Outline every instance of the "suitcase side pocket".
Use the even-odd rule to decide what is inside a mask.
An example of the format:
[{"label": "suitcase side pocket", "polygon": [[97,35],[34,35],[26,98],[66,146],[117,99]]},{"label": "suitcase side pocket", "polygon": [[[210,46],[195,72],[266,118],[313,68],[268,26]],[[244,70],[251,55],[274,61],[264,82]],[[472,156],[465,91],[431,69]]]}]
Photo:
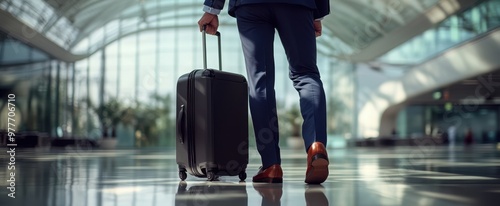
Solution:
[{"label": "suitcase side pocket", "polygon": [[185,105],[181,105],[178,115],[177,122],[177,129],[178,139],[181,144],[184,144],[185,134]]}]

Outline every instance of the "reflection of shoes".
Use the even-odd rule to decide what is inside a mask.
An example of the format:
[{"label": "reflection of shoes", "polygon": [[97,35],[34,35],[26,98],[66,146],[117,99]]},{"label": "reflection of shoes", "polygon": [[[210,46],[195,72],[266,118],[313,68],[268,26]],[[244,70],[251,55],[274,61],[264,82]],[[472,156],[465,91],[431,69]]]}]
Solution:
[{"label": "reflection of shoes", "polygon": [[261,168],[260,168],[259,172],[253,177],[253,182],[257,182],[274,183],[282,183],[282,179],[283,173],[280,165],[279,164],[275,164],[265,169]]},{"label": "reflection of shoes", "polygon": [[[282,190],[283,185],[281,184],[266,184],[254,183],[253,186],[256,191],[262,196],[263,200],[263,202],[270,203],[279,203],[282,196],[283,191]],[[264,205],[266,204],[261,204]]]},{"label": "reflection of shoes", "polygon": [[306,206],[312,205],[310,206],[328,206],[329,204],[329,202],[326,196],[325,195],[325,188],[321,185],[307,185],[305,191]]},{"label": "reflection of shoes", "polygon": [[322,143],[318,142],[314,142],[308,150],[307,155],[307,166],[305,182],[309,184],[319,184],[325,181],[329,175],[328,166],[329,162],[327,152],[325,147]]}]

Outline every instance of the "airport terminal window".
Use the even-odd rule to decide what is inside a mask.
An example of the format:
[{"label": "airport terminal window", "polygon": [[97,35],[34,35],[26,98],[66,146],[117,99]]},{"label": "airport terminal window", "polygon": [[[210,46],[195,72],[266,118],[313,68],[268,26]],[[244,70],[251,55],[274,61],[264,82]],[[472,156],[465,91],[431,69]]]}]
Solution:
[{"label": "airport terminal window", "polygon": [[[117,97],[126,104],[132,106],[136,104],[135,99],[139,100],[141,105],[155,105],[156,100],[151,95],[158,91],[162,97],[174,96],[177,79],[180,75],[188,72],[193,69],[202,67],[201,46],[201,35],[196,27],[180,27],[146,31],[130,35],[106,46],[106,77],[105,100]],[[327,57],[320,54],[318,61],[323,74],[322,80],[329,85],[326,89],[329,95],[338,100],[336,105],[343,108],[334,112],[344,114],[334,117],[343,124],[330,131],[340,135],[351,134],[351,130],[353,121],[352,105],[353,83],[347,84],[353,77],[352,66],[346,63],[333,65]],[[245,74],[245,66],[241,50],[241,46],[236,27],[222,25],[220,29],[223,36],[222,46],[223,50],[223,69],[227,71]],[[276,41],[276,61],[277,75],[276,86],[278,101],[285,102],[298,102],[297,92],[293,89],[292,84],[288,77],[288,64],[277,36]],[[91,102],[98,102],[98,94],[99,77],[101,69],[101,52],[92,55],[90,59],[77,62],[77,69],[85,75],[88,63],[90,63],[90,90],[86,92],[86,82],[80,83],[78,90],[81,98],[85,98],[90,91]],[[217,52],[210,52],[208,56],[209,67],[218,68]],[[160,140],[163,144],[172,144],[171,136],[174,128],[167,128],[167,136],[163,136]],[[209,36],[208,45],[209,50],[215,51],[217,47],[216,37]],[[169,113],[164,121],[173,121],[175,114]],[[169,105],[171,111],[175,110],[174,98],[170,98],[171,103]],[[344,127],[343,131],[338,129]]]},{"label": "airport terminal window", "polygon": [[356,86],[354,65],[351,63],[343,61],[337,61],[331,62],[329,61],[324,64],[330,64],[329,66],[325,65],[323,67],[322,73],[324,77],[325,91],[327,95],[328,125],[328,133],[330,134],[342,136],[344,138],[355,136],[354,125],[355,120],[354,115],[356,113],[355,106],[355,98],[354,98]]},{"label": "airport terminal window", "polygon": [[495,135],[500,129],[498,125],[500,115],[500,111],[498,107],[493,105],[476,105],[475,110],[466,112],[461,114],[454,114],[450,115],[446,108],[442,105],[410,105],[404,109],[399,113],[397,118],[398,126],[396,129],[397,133],[397,138],[419,138],[425,136],[439,137],[451,127],[452,125],[456,127],[456,140],[458,144],[462,144],[466,133],[468,129],[471,129],[474,137],[478,143],[487,143],[494,142]]},{"label": "airport terminal window", "polygon": [[369,3],[362,1],[341,1],[334,7],[332,7],[333,11],[330,16],[324,19],[325,24],[325,34],[334,34],[330,36],[337,40],[333,41],[319,40],[322,44],[330,45],[331,49],[330,55],[341,57],[346,57],[360,51],[366,46],[383,36],[383,34],[390,32],[399,26],[405,24],[424,12],[439,2],[438,0],[426,0],[424,1],[369,1]]},{"label": "airport terminal window", "polygon": [[2,62],[3,64],[22,63],[28,61],[30,61],[31,57],[31,48],[23,44],[17,43],[19,42],[12,40],[14,39],[10,39],[6,41],[5,42],[5,53],[4,51],[2,58],[1,56]]},{"label": "airport terminal window", "polygon": [[499,27],[500,25],[500,1],[496,0],[487,0],[459,14],[450,17],[435,28],[427,31],[420,35],[405,43],[389,52],[380,58],[382,62],[397,64],[407,64],[411,65],[420,63],[454,46]]},{"label": "airport terminal window", "polygon": [[30,64],[36,62],[44,61],[49,59],[49,56],[45,53],[35,48],[29,46],[19,41],[4,33],[0,33],[0,67],[10,65],[15,65]]}]

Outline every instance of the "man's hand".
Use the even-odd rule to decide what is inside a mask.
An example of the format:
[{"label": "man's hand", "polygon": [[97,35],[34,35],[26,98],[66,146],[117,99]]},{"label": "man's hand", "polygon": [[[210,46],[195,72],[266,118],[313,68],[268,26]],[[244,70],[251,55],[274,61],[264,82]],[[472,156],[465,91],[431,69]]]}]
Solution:
[{"label": "man's hand", "polygon": [[320,20],[315,21],[317,20],[314,21],[314,25],[315,33],[316,37],[318,37],[322,35],[322,24]]},{"label": "man's hand", "polygon": [[206,25],[206,32],[209,34],[215,35],[217,31],[219,25],[218,16],[213,14],[208,13],[204,13],[203,15],[198,22],[200,33],[202,30],[204,25]]}]

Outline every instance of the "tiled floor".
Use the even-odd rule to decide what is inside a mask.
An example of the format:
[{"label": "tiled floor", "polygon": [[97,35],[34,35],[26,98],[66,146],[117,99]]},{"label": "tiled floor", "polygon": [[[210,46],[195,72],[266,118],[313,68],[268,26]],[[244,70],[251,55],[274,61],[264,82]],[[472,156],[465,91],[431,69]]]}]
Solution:
[{"label": "tiled floor", "polygon": [[[68,148],[64,151],[34,151],[20,150],[16,151],[16,188],[15,199],[8,197],[8,159],[4,152],[0,163],[4,169],[0,170],[0,205],[59,206],[148,206],[191,205],[196,206],[219,205],[287,205],[411,205],[500,205],[500,150],[493,145],[480,145],[469,148],[459,147],[451,148],[428,145],[419,147],[406,147],[378,149],[362,149],[358,148],[331,150],[330,155],[332,163],[329,180],[321,185],[309,186],[303,183],[305,167],[305,151],[282,150],[284,177],[284,184],[254,184],[250,181],[239,183],[237,177],[222,177],[218,182],[210,182],[189,176],[186,182],[179,182],[174,150],[128,150],[106,151],[75,149]],[[252,152],[248,172],[250,178],[258,170],[258,155]]]}]

